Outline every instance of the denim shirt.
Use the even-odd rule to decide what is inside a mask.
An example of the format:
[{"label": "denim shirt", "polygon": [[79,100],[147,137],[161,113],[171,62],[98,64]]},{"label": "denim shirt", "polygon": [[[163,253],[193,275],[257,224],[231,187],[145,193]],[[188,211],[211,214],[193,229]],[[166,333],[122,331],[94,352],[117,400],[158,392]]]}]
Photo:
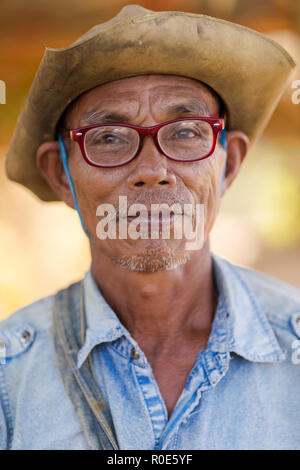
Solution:
[{"label": "denim shirt", "polygon": [[[126,450],[157,449],[169,450],[178,449],[300,449],[300,410],[299,401],[300,379],[300,290],[254,270],[233,264],[211,252],[219,296],[210,336],[205,350],[200,351],[169,420],[165,404],[148,361],[143,352],[100,293],[90,272],[84,277],[86,321],[87,326],[85,342],[77,357],[78,369],[91,354],[97,381],[112,416],[119,447]],[[88,449],[87,444],[72,404],[64,389],[55,366],[51,335],[53,296],[48,296],[18,311],[0,323],[0,449]]]}]

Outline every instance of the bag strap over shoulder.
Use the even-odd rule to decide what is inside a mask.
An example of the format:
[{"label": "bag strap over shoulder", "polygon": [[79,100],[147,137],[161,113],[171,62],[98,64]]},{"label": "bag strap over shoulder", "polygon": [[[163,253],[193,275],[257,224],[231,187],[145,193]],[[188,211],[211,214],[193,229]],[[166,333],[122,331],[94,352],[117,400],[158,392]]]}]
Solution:
[{"label": "bag strap over shoulder", "polygon": [[118,446],[111,417],[94,376],[90,355],[78,370],[77,365],[77,355],[84,342],[85,330],[84,297],[83,282],[78,282],[57,293],[55,297],[53,311],[53,332],[52,336],[56,366],[65,389],[74,407],[90,449],[97,450],[117,450]]}]

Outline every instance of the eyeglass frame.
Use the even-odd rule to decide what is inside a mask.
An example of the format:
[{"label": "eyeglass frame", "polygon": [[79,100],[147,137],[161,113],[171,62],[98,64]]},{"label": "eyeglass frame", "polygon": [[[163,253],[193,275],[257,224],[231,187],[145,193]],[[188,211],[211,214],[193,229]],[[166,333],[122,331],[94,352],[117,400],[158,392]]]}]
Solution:
[{"label": "eyeglass frame", "polygon": [[[123,166],[134,160],[139,154],[142,148],[145,136],[150,136],[153,138],[155,145],[159,152],[172,161],[180,162],[196,162],[207,158],[212,155],[215,149],[219,132],[226,128],[224,118],[202,117],[187,117],[185,118],[181,118],[168,121],[152,126],[145,127],[122,123],[103,123],[86,126],[73,129],[64,129],[68,134],[69,138],[79,145],[84,160],[91,166],[103,168],[113,168]],[[195,120],[207,122],[211,126],[213,133],[213,141],[211,149],[208,153],[203,156],[196,159],[184,160],[180,160],[173,158],[164,152],[159,143],[157,135],[160,129],[165,126],[176,122],[189,121],[195,121]],[[101,127],[112,127],[110,126],[131,128],[137,131],[139,135],[139,145],[134,155],[128,160],[122,163],[115,165],[102,165],[90,160],[86,152],[84,142],[86,133],[90,130]]]}]

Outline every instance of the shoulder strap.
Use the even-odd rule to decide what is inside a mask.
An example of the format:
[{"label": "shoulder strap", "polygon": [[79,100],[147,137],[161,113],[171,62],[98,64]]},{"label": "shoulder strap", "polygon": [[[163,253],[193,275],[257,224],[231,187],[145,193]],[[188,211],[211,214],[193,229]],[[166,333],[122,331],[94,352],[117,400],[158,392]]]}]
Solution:
[{"label": "shoulder strap", "polygon": [[67,394],[72,402],[90,449],[97,450],[114,450],[118,449],[111,416],[107,408],[92,370],[90,356],[78,370],[77,365],[77,355],[84,342],[85,329],[84,322],[84,292],[82,282],[78,282],[59,292],[55,295],[53,311],[52,336],[56,366]]}]

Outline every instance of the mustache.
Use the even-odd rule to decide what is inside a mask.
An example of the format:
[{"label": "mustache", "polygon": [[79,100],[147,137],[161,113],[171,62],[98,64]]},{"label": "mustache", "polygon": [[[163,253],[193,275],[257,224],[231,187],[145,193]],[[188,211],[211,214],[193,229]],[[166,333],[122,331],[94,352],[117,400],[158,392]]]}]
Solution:
[{"label": "mustache", "polygon": [[[124,217],[124,213],[126,212],[126,218],[128,215],[128,208],[133,205],[140,204],[144,206],[148,212],[149,215],[155,213],[163,212],[164,208],[158,207],[158,211],[150,206],[154,204],[161,206],[164,205],[168,206],[170,213],[179,214],[184,214],[184,205],[189,204],[191,211],[191,215],[195,215],[195,203],[191,199],[191,197],[187,194],[173,194],[169,192],[154,192],[145,191],[139,193],[133,198],[127,196],[127,211],[119,207],[119,200],[111,203],[115,210],[115,213],[117,220],[121,217]],[[172,205],[174,208],[170,209]]]}]

